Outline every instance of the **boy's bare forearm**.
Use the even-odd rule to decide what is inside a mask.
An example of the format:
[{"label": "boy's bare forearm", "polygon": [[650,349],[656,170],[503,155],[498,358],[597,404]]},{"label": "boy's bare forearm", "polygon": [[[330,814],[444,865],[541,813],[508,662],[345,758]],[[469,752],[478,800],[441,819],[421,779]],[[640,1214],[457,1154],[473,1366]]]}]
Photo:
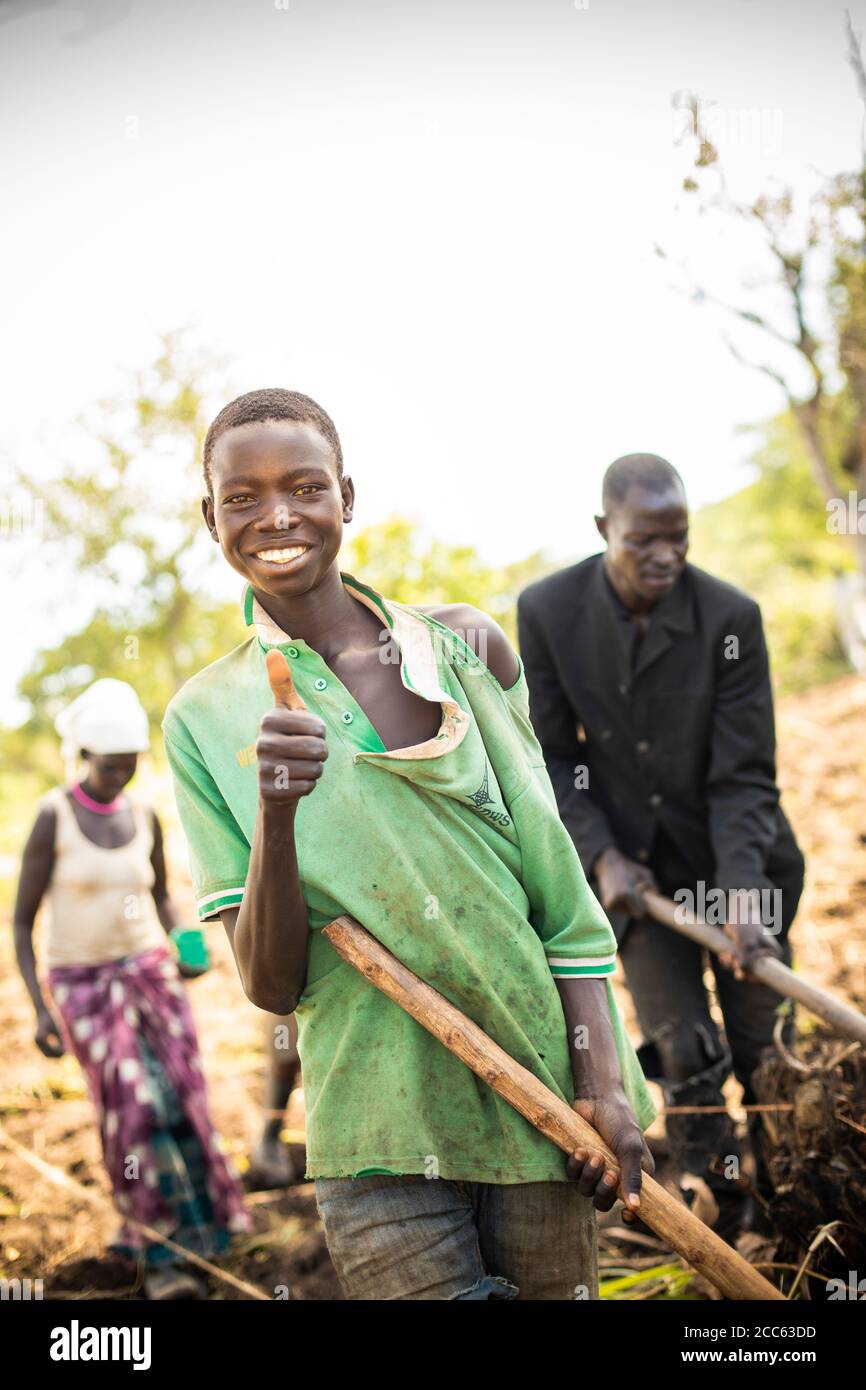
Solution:
[{"label": "boy's bare forearm", "polygon": [[268,676],[276,704],[262,716],[256,748],[259,794],[257,814],[243,902],[232,932],[232,944],[245,992],[256,1005],[278,1015],[294,1011],[305,984],[309,927],[298,869],[295,840],[295,816],[299,800],[315,791],[328,755],[325,726],[320,717],[307,710],[297,697],[285,656],[273,648],[267,655]]},{"label": "boy's bare forearm", "polygon": [[605,979],[596,978],[558,978],[556,982],[562,1002],[568,1032],[571,1062],[576,1097],[599,1098],[623,1091],[623,1078],[612,1025]]},{"label": "boy's bare forearm", "polygon": [[246,889],[235,927],[232,945],[245,992],[258,1007],[279,1014],[292,1013],[303,990],[306,974],[309,929],[306,906],[302,894],[295,847],[294,828],[296,806],[260,800],[252,845]]}]

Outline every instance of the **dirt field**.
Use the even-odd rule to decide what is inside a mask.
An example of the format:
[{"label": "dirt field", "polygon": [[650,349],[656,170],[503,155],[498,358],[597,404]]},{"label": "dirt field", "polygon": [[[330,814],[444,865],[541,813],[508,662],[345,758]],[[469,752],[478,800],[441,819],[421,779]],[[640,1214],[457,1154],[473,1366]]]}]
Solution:
[{"label": "dirt field", "polygon": [[[78,1189],[60,1187],[0,1143],[0,1277],[42,1279],[45,1297],[141,1297],[133,1271],[102,1254],[116,1223],[100,1161],[98,1137],[76,1062],[67,1057],[55,1062],[41,1057],[32,1042],[32,1010],[14,966],[7,912],[0,939],[0,1124],[10,1137],[101,1199],[94,1206]],[[778,715],[779,762],[786,807],[808,858],[808,882],[794,934],[799,969],[866,1007],[866,681],[851,677],[782,703]],[[215,965],[210,974],[190,984],[215,1120],[227,1151],[242,1170],[259,1125],[263,1069],[260,1014],[244,999],[221,929],[209,933]],[[255,1230],[224,1263],[224,1268],[268,1296],[321,1300],[340,1296],[324,1246],[310,1183],[282,1194],[253,1195],[250,1203]],[[230,1299],[249,1295],[213,1278],[210,1297]],[[191,909],[188,886],[177,867],[172,887],[185,910]],[[293,1128],[303,1122],[298,1095],[286,1122]]]},{"label": "dirt field", "polygon": [[[43,1279],[45,1296],[139,1297],[134,1272],[121,1262],[102,1257],[105,1244],[117,1225],[110,1199],[91,1206],[84,1195],[58,1187],[17,1155],[0,1147],[0,1275]],[[10,1136],[93,1192],[110,1196],[101,1165],[99,1140],[77,1062],[68,1056],[54,1062],[43,1058],[32,1043],[31,1008],[13,966],[9,931],[3,932],[0,966],[0,1008],[3,1020],[3,1047],[0,1062],[0,1122]],[[215,964],[210,973],[188,985],[196,1018],[214,1118],[225,1148],[243,1175],[249,1149],[261,1123],[262,1059],[260,1015],[243,996],[222,929],[209,933]],[[320,1232],[311,1183],[284,1193],[263,1193],[249,1203],[255,1228],[223,1266],[267,1295],[296,1298],[339,1298],[339,1290]],[[244,1297],[230,1286],[211,1278],[212,1298]],[[298,1092],[286,1121],[294,1127],[304,1121]]]}]

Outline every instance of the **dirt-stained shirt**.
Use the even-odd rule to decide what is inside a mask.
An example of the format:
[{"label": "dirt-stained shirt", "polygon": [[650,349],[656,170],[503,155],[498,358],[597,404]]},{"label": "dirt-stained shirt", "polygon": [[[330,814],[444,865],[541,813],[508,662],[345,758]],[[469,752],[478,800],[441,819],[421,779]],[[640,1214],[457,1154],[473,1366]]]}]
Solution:
[{"label": "dirt-stained shirt", "polygon": [[[255,745],[262,717],[273,704],[264,657],[272,646],[285,653],[301,699],[326,725],[329,756],[314,792],[299,802],[295,823],[298,866],[311,929],[306,982],[297,1012],[306,1109],[308,1177],[354,1177],[371,1170],[503,1183],[566,1179],[565,1156],[393,1001],[339,957],[320,929],[343,912],[354,917],[415,973],[445,996],[563,1100],[574,1099],[568,1037],[555,977],[608,977],[614,970],[615,943],[609,923],[587,884],[571,839],[560,821],[541,750],[530,724],[524,673],[507,691],[460,636],[429,616],[388,599],[344,573],[345,591],[380,617],[383,627],[382,661],[396,663],[405,687],[442,708],[439,733],[419,745],[388,751],[362,708],[314,649],[280,630],[247,588],[243,608],[255,635],[188,681],[167,707],[163,729],[201,917],[206,920],[243,899],[258,801]],[[627,1092],[642,1128],[655,1113],[640,1067],[620,1021],[608,981],[611,1018]]]}]

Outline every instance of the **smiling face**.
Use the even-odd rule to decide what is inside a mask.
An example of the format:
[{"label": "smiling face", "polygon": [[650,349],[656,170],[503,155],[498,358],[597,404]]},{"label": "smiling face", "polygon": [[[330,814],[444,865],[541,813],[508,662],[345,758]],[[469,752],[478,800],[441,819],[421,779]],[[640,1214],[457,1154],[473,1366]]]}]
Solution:
[{"label": "smiling face", "polygon": [[605,562],[608,575],[622,601],[634,611],[647,611],[671,591],[683,570],[688,549],[688,511],[683,490],[674,484],[660,491],[632,484],[625,496],[607,515],[596,519],[598,528],[608,545]]},{"label": "smiling face", "polygon": [[355,490],[349,477],[339,480],[333,448],[313,425],[286,420],[247,423],[231,428],[218,438],[210,460],[212,496],[203,499],[202,508],[208,528],[231,566],[251,584],[256,594],[281,599],[302,594],[317,586],[333,567],[341,545],[344,524],[351,520]]}]

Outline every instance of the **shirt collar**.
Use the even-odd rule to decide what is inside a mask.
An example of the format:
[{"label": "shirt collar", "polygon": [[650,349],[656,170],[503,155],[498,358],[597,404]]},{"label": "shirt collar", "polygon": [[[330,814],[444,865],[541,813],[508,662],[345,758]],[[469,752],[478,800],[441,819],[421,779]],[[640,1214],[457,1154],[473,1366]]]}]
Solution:
[{"label": "shirt collar", "polygon": [[[255,596],[252,585],[246,584],[241,599],[241,608],[245,624],[254,627],[261,642],[266,646],[280,646],[293,643],[303,646],[307,644],[285,632],[267,612]],[[386,600],[372,588],[361,583],[348,573],[340,572],[344,588],[356,599],[376,614],[383,622],[383,626],[394,631],[395,615],[391,610],[403,606]]]},{"label": "shirt collar", "polygon": [[[661,624],[670,629],[688,634],[694,630],[694,625],[687,579],[688,566],[687,564],[670,591],[647,612],[648,626]],[[608,577],[603,559],[599,567],[602,578],[602,589],[615,613],[623,622],[632,622],[636,615],[622,602]]]},{"label": "shirt collar", "polygon": [[[392,660],[400,662],[402,679],[408,688],[422,697],[441,704],[456,715],[459,724],[461,714],[468,720],[468,716],[441,685],[437,657],[438,635],[419,614],[409,607],[392,600],[387,600],[375,590],[346,573],[340,572],[344,588],[358,601],[375,613],[392,635],[393,651]],[[294,644],[304,650],[306,644],[283,631],[255,597],[252,588],[248,583],[243,590],[241,606],[246,626],[254,626],[257,637],[264,648]]]},{"label": "shirt collar", "polygon": [[621,600],[609,578],[604,562],[602,560],[601,571],[604,591],[614,611],[621,620],[630,622],[634,615]]}]

